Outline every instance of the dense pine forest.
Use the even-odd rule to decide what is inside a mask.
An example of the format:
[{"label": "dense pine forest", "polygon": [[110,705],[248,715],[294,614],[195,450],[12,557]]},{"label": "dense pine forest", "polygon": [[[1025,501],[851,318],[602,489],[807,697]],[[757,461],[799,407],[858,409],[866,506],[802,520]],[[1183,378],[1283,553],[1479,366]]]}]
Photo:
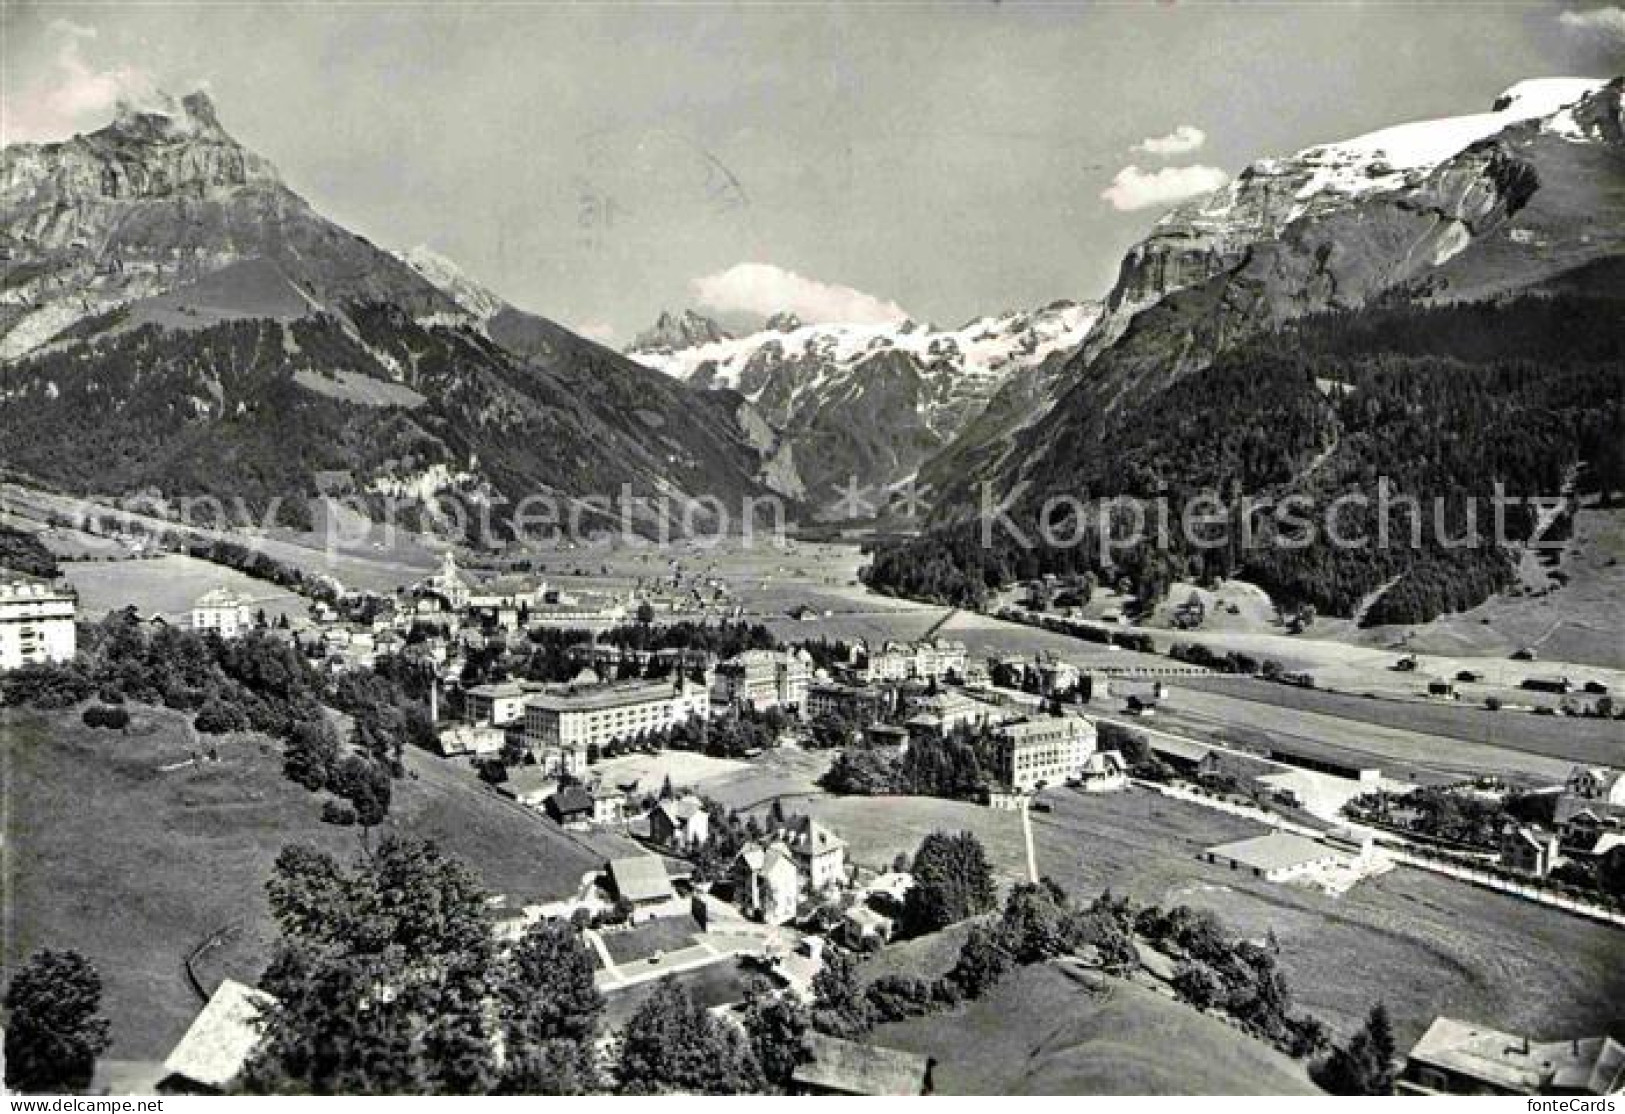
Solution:
[{"label": "dense pine forest", "polygon": [[[977,523],[960,523],[877,551],[867,579],[882,591],[960,604],[978,604],[991,589],[1042,573],[1096,572],[1129,579],[1142,598],[1156,599],[1174,579],[1240,576],[1257,582],[1285,606],[1311,605],[1329,614],[1352,615],[1364,600],[1366,623],[1412,623],[1472,606],[1510,582],[1514,566],[1506,548],[1495,544],[1494,485],[1511,496],[1614,496],[1625,488],[1625,324],[1618,300],[1567,293],[1447,306],[1396,305],[1318,316],[1225,353],[1206,370],[1183,378],[1109,436],[1079,475],[1057,476],[1035,467],[1032,492],[1010,516],[1029,535],[1045,494],[1069,493],[1089,508],[1114,495],[1168,502],[1169,543],[1116,548],[1103,563],[1095,516],[1074,524],[1075,504],[1050,515],[1051,538],[1082,537],[1081,545],[1025,547],[999,529],[987,548]],[[1184,538],[1178,528],[1184,507],[1199,495],[1217,496],[1234,512],[1230,528]],[[1529,538],[1536,514],[1521,504],[1504,507],[1504,537],[1514,542]],[[1269,509],[1248,514],[1254,541],[1243,544],[1241,497],[1281,505],[1289,495],[1302,500],[1289,516]],[[1334,545],[1326,535],[1327,509],[1335,504],[1337,532],[1364,544]],[[1388,490],[1387,545],[1378,531],[1379,482]],[[1409,511],[1405,496],[1419,500],[1420,512]]]}]

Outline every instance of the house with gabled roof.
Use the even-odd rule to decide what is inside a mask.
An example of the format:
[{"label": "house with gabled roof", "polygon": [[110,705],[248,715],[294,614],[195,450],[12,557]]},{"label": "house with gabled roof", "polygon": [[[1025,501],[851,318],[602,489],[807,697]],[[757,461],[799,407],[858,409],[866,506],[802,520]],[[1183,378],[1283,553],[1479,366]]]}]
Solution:
[{"label": "house with gabled roof", "polygon": [[797,816],[773,834],[774,838],[784,843],[792,856],[810,891],[819,892],[844,884],[846,875],[846,843],[827,827],[808,816]]},{"label": "house with gabled roof", "polygon": [[798,909],[802,876],[789,850],[781,841],[772,841],[744,846],[735,860],[731,872],[738,904],[746,914],[773,926],[794,920]]},{"label": "house with gabled roof", "polygon": [[814,1032],[806,1035],[806,1048],[810,1058],[795,1069],[791,1080],[801,1092],[808,1094],[870,1096],[914,1096],[930,1093],[931,1060],[920,1054],[841,1039]]},{"label": "house with gabled roof", "polygon": [[158,1088],[167,1093],[217,1093],[227,1090],[240,1076],[262,1038],[262,1017],[277,1001],[271,994],[227,978],[223,980],[164,1062],[165,1076]]},{"label": "house with gabled roof", "polygon": [[709,815],[702,801],[696,796],[688,795],[678,799],[660,801],[649,814],[650,839],[661,845],[677,848],[694,847],[705,843],[709,837]]}]

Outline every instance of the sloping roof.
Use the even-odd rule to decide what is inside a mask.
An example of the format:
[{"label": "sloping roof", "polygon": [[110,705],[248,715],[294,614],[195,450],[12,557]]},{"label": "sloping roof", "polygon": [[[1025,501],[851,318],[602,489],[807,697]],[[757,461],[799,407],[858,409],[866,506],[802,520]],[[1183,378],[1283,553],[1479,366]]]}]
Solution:
[{"label": "sloping roof", "polygon": [[248,1058],[262,1037],[256,1020],[262,1011],[275,1004],[276,1000],[269,994],[227,978],[219,986],[165,1061],[165,1069],[170,1073],[211,1088],[224,1088],[240,1075]]},{"label": "sloping roof", "polygon": [[1213,748],[1199,743],[1163,736],[1152,736],[1149,740],[1150,749],[1158,756],[1171,757],[1191,762],[1199,762],[1209,754]]},{"label": "sloping roof", "polygon": [[593,796],[584,788],[578,784],[572,784],[561,789],[553,795],[551,802],[555,810],[560,813],[577,812],[590,812],[593,807]]},{"label": "sloping roof", "polygon": [[1206,851],[1210,855],[1262,871],[1273,871],[1327,858],[1335,852],[1317,841],[1291,833],[1277,831],[1266,835],[1214,846]]},{"label": "sloping roof", "polygon": [[617,893],[629,901],[638,902],[660,900],[673,897],[674,892],[664,864],[660,858],[652,855],[636,855],[610,861],[608,869]]},{"label": "sloping roof", "polygon": [[796,1068],[792,1080],[805,1086],[857,1096],[915,1096],[924,1092],[929,1063],[925,1056],[899,1050],[849,1041],[809,1032],[806,1043],[812,1059]]},{"label": "sloping roof", "polygon": [[798,816],[780,835],[793,849],[805,854],[814,855],[845,848],[847,844],[826,827],[808,816]]},{"label": "sloping roof", "polygon": [[1596,1037],[1541,1042],[1446,1017],[1437,1018],[1412,1049],[1408,1058],[1494,1084],[1506,1089],[1532,1092],[1547,1089],[1603,1095],[1613,1092],[1625,1078],[1625,1047],[1612,1038]]}]

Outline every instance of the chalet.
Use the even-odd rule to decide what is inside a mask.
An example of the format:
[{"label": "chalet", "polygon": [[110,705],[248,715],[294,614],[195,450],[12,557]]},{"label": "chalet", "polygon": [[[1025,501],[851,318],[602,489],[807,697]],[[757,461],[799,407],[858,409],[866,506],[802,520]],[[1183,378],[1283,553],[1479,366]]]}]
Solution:
[{"label": "chalet", "polygon": [[676,848],[687,848],[705,843],[709,836],[709,815],[700,799],[691,795],[678,799],[659,802],[649,815],[650,839],[655,843]]},{"label": "chalet", "polygon": [[1106,750],[1093,753],[1087,758],[1078,777],[1084,792],[1095,793],[1111,792],[1128,787],[1128,773],[1126,764],[1121,754],[1116,751]]},{"label": "chalet", "polygon": [[592,821],[594,813],[593,795],[579,783],[572,783],[561,788],[546,800],[546,808],[556,821],[566,826],[584,826]]},{"label": "chalet", "polygon": [[248,600],[223,587],[218,587],[205,593],[194,602],[191,611],[191,621],[192,629],[199,632],[212,631],[226,639],[234,638],[247,632],[252,625]]},{"label": "chalet", "polygon": [[525,765],[512,768],[507,771],[507,778],[496,787],[500,793],[527,807],[543,808],[548,800],[558,789],[558,779],[551,771],[543,767]]},{"label": "chalet", "polygon": [[806,1049],[811,1059],[796,1068],[791,1081],[801,1093],[817,1095],[881,1096],[917,1096],[930,1092],[932,1061],[918,1054],[845,1040],[813,1032],[806,1036]]},{"label": "chalet", "polygon": [[173,1094],[216,1094],[228,1091],[240,1077],[246,1064],[261,1041],[260,1016],[277,1002],[272,995],[228,978],[222,981],[164,1062],[165,1075],[158,1088],[161,1092]]},{"label": "chalet", "polygon": [[1503,836],[1500,857],[1501,863],[1510,869],[1539,878],[1545,878],[1560,862],[1558,835],[1528,826],[1511,827]]},{"label": "chalet", "polygon": [[668,901],[676,896],[664,862],[657,855],[643,854],[612,860],[605,865],[611,888],[618,898],[626,900],[636,907],[648,907]]},{"label": "chalet", "polygon": [[1427,691],[1430,696],[1453,699],[1457,696],[1453,683],[1447,680],[1436,679],[1429,681]]},{"label": "chalet", "polygon": [[1618,1094],[1625,1085],[1625,1044],[1608,1035],[1542,1042],[1447,1017],[1438,1017],[1408,1052],[1396,1089],[1402,1095],[1555,1095],[1600,1096]]}]

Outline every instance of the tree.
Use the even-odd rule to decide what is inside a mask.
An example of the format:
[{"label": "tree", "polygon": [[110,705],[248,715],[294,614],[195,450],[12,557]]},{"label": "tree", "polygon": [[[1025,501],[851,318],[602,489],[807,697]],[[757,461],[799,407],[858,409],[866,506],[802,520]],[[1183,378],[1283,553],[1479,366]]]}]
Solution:
[{"label": "tree", "polygon": [[1015,964],[1015,958],[1009,949],[1005,935],[997,927],[986,924],[978,924],[973,927],[962,948],[955,965],[946,978],[958,987],[964,996],[972,999],[980,997],[995,986]]},{"label": "tree", "polygon": [[546,919],[533,925],[513,949],[499,984],[506,1058],[502,1088],[506,1093],[573,1094],[588,1091],[593,1084],[593,1042],[604,1002],[594,983],[594,961],[574,925]]},{"label": "tree", "polygon": [[1320,1087],[1331,1094],[1365,1096],[1391,1094],[1394,1086],[1396,1045],[1385,1005],[1380,1002],[1372,1008],[1365,1024],[1346,1045],[1335,1047],[1328,1056],[1311,1068],[1311,1076]]},{"label": "tree", "polygon": [[761,1091],[765,1081],[751,1044],[736,1026],[716,1018],[693,1000],[687,990],[670,978],[662,980],[651,997],[634,1014],[623,1031],[617,1073],[623,1093],[644,1094],[676,1092],[702,1094],[749,1094]]},{"label": "tree", "polygon": [[388,772],[378,761],[353,755],[338,766],[331,788],[353,805],[358,822],[365,827],[374,827],[381,823],[388,813],[392,796],[391,780]]},{"label": "tree", "polygon": [[97,1057],[109,1047],[109,1022],[99,1014],[103,984],[96,969],[78,952],[42,949],[34,953],[13,976],[5,995],[5,1083],[23,1093],[80,1093],[90,1084]]},{"label": "tree", "polygon": [[1001,924],[1005,944],[1016,961],[1024,965],[1039,962],[1069,953],[1074,943],[1070,929],[1070,919],[1064,895],[1046,879],[1046,884],[1020,883],[1013,887],[1006,901]]},{"label": "tree", "polygon": [[811,1024],[807,1009],[792,997],[776,995],[763,980],[756,979],[747,987],[743,1022],[757,1060],[768,1083],[780,1088],[787,1088],[797,1066],[808,1061],[810,1054],[807,1037]]},{"label": "tree", "polygon": [[430,843],[385,838],[374,853],[347,870],[326,853],[295,845],[280,853],[266,891],[281,935],[263,985],[278,1001],[267,1013],[265,1039],[245,1071],[245,1087],[256,1092],[468,1094],[488,1091],[498,1083],[497,1038],[500,1020],[487,1005],[499,1000],[499,965],[487,918],[485,892],[471,870]]},{"label": "tree", "polygon": [[324,790],[333,782],[339,754],[339,739],[329,721],[324,717],[299,721],[293,727],[284,750],[284,774],[292,781],[312,791]]},{"label": "tree", "polygon": [[979,840],[970,832],[951,834],[938,831],[927,836],[914,856],[913,865],[914,886],[909,890],[904,903],[903,918],[905,930],[912,936],[938,930],[956,921],[993,910],[996,899],[996,888],[991,865]]},{"label": "tree", "polygon": [[820,1030],[834,1036],[855,1036],[867,1031],[873,1024],[863,986],[857,975],[857,963],[846,953],[830,949],[824,953],[824,963],[812,980],[813,1002],[813,1024]]}]

